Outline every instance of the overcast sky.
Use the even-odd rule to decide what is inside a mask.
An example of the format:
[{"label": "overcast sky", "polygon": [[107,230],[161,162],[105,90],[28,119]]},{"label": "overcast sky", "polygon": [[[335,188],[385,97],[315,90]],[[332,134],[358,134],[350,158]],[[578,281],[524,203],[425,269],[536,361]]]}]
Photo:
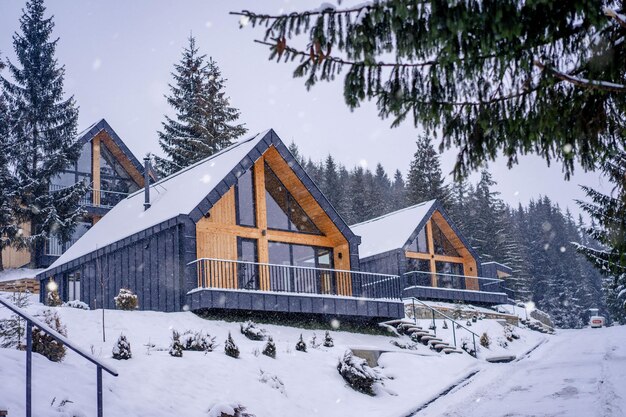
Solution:
[{"label": "overcast sky", "polygon": [[[57,50],[58,61],[66,66],[65,92],[73,94],[80,107],[79,131],[104,117],[139,159],[148,152],[160,153],[156,134],[166,113],[171,112],[165,100],[173,64],[179,60],[189,34],[193,32],[201,51],[216,60],[227,80],[226,87],[232,105],[241,110],[241,119],[252,133],[272,127],[285,142],[295,141],[304,156],[320,160],[330,153],[348,168],[361,163],[373,169],[379,161],[391,175],[398,167],[405,175],[413,155],[418,131],[410,122],[391,130],[390,121],[380,120],[373,102],[351,112],[343,102],[342,80],[318,85],[307,92],[302,79],[292,79],[294,65],[270,62],[266,48],[252,42],[264,34],[260,28],[239,28],[239,18],[227,13],[244,9],[278,12],[317,7],[321,0],[301,1],[269,0],[259,1],[157,0],[106,0],[98,1],[46,0],[48,15],[53,14],[56,25],[54,34],[60,38]],[[563,207],[568,207],[575,213],[580,212],[572,200],[585,198],[578,183],[606,190],[611,186],[596,173],[584,173],[579,168],[571,181],[564,181],[560,165],[548,168],[544,161],[534,156],[520,157],[520,164],[509,171],[503,159],[489,165],[504,200],[512,205],[523,204],[540,195],[548,195]],[[4,58],[14,59],[12,36],[19,27],[18,22],[25,0],[0,0],[0,50]],[[442,166],[446,174],[452,170],[455,159],[455,148],[442,155]]]}]

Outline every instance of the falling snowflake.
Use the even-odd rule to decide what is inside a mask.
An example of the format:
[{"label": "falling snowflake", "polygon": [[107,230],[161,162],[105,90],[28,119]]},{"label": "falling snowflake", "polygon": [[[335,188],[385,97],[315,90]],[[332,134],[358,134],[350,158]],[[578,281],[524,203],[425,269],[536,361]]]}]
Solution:
[{"label": "falling snowflake", "polygon": [[242,28],[248,25],[250,21],[250,18],[246,16],[242,16],[239,20],[240,27],[242,27]]},{"label": "falling snowflake", "polygon": [[330,325],[331,323],[331,327],[336,330],[340,327],[340,323],[339,320],[335,319],[332,319]]},{"label": "falling snowflake", "polygon": [[102,64],[102,62],[100,58],[96,58],[93,62],[92,65],[92,69],[95,71],[99,70]]},{"label": "falling snowflake", "polygon": [[211,179],[211,176],[207,174],[205,174],[201,179],[201,183],[202,181],[205,185],[206,184],[210,183]]}]

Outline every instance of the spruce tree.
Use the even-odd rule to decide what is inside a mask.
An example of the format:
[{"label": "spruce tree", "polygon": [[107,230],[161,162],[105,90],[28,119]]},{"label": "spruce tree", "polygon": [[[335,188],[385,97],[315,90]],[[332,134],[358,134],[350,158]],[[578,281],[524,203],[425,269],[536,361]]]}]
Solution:
[{"label": "spruce tree", "polygon": [[404,180],[402,174],[400,170],[396,169],[391,187],[391,199],[390,197],[391,204],[390,211],[395,211],[405,207],[406,205],[406,188]]},{"label": "spruce tree", "polygon": [[372,186],[372,193],[371,197],[374,201],[374,205],[372,208],[372,217],[378,217],[391,211],[391,183],[388,176],[383,167],[380,163],[378,163],[374,174]]},{"label": "spruce tree", "polygon": [[[0,255],[5,248],[15,244],[15,240],[18,236],[19,228],[16,218],[17,200],[17,196],[16,181],[10,166],[11,141],[9,139],[9,110],[0,85]],[[4,269],[1,254],[0,256],[0,272]],[[0,54],[0,70],[4,69],[4,65]]]},{"label": "spruce tree", "polygon": [[224,92],[225,81],[217,64],[212,58],[205,62],[206,55],[200,55],[194,36],[189,36],[189,46],[184,48],[181,60],[174,67],[173,78],[175,83],[169,84],[170,95],[166,96],[168,104],[175,110],[175,117],[166,116],[161,129],[158,133],[160,146],[166,157],[155,157],[156,168],[160,175],[166,176],[214,154],[228,146],[236,139],[245,133],[246,129],[243,124],[236,124],[240,112],[230,105],[230,100]]},{"label": "spruce tree", "polygon": [[555,160],[563,165],[566,176],[573,172],[576,160],[586,169],[593,169],[596,162],[605,160],[615,146],[623,141],[623,113],[613,110],[626,104],[626,86],[623,82],[626,74],[626,45],[622,41],[626,28],[623,2],[591,2],[587,0],[532,2],[513,0],[492,1],[382,0],[338,7],[327,3],[318,9],[275,14],[259,13],[247,10],[236,13],[245,17],[252,28],[262,27],[265,35],[259,42],[269,48],[270,58],[286,65],[296,65],[293,76],[303,78],[308,89],[317,83],[338,81],[341,74],[345,102],[352,110],[367,100],[376,100],[380,118],[391,118],[396,126],[408,117],[428,132],[442,132],[442,146],[458,148],[456,172],[462,175],[501,154],[516,165],[519,155],[534,152],[549,162]]},{"label": "spruce tree", "polygon": [[65,69],[57,63],[55,55],[58,39],[51,40],[54,24],[51,17],[44,18],[45,8],[42,0],[29,0],[20,19],[20,33],[14,33],[13,43],[18,63],[8,62],[8,69],[13,81],[1,76],[3,95],[9,109],[8,120],[11,127],[7,139],[10,143],[10,156],[15,176],[18,208],[17,216],[20,221],[30,223],[31,235],[20,242],[31,248],[33,262],[42,253],[45,240],[55,234],[63,241],[69,241],[78,218],[84,213],[78,202],[86,190],[85,184],[81,183],[50,193],[49,186],[52,179],[73,164],[79,157],[81,145],[76,138],[78,111],[73,97],[64,98],[63,85]]},{"label": "spruce tree", "polygon": [[587,187],[582,187],[586,194],[589,201],[577,201],[580,207],[589,214],[594,223],[587,230],[588,235],[598,243],[601,247],[595,247],[591,245],[580,245],[579,249],[607,278],[605,286],[607,306],[611,313],[613,318],[621,323],[626,323],[626,149],[621,148],[617,149],[610,160],[602,164],[602,169],[607,175],[615,187],[612,194],[606,195]]},{"label": "spruce tree", "polygon": [[439,157],[434,148],[431,140],[429,136],[421,136],[416,143],[417,149],[414,155],[414,159],[411,163],[408,175],[407,194],[409,202],[412,205],[434,199],[438,199],[444,206],[448,206],[448,198],[449,192],[448,187],[444,184],[444,180],[440,165]]}]

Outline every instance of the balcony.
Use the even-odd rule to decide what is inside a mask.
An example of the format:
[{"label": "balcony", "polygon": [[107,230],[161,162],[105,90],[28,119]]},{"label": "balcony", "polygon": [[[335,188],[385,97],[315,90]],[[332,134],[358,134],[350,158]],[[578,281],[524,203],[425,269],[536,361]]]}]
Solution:
[{"label": "balcony", "polygon": [[400,317],[404,314],[401,299],[400,276],[301,266],[283,265],[216,259],[203,258],[192,262],[189,266],[195,266],[198,280],[198,287],[187,294],[187,303],[191,310],[207,309],[246,310],[291,313],[308,313],[328,315],[380,318]]},{"label": "balcony", "polygon": [[403,288],[402,297],[415,297],[421,299],[425,299],[449,301],[459,301],[480,304],[504,304],[514,298],[514,294],[505,285],[505,281],[497,278],[476,277],[461,275],[415,271],[411,271],[404,274],[402,284]]}]

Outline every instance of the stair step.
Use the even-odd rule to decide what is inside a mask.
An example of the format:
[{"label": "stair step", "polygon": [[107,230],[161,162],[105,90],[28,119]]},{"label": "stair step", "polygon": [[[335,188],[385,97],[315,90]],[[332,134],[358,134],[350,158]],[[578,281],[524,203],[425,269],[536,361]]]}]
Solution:
[{"label": "stair step", "polygon": [[451,346],[448,344],[450,343],[439,341],[432,340],[428,343],[432,346],[436,348],[442,348],[447,346]]},{"label": "stair step", "polygon": [[446,348],[442,349],[442,353],[443,352],[446,354],[457,353],[462,354],[463,352],[455,348],[449,347],[451,348]]}]

